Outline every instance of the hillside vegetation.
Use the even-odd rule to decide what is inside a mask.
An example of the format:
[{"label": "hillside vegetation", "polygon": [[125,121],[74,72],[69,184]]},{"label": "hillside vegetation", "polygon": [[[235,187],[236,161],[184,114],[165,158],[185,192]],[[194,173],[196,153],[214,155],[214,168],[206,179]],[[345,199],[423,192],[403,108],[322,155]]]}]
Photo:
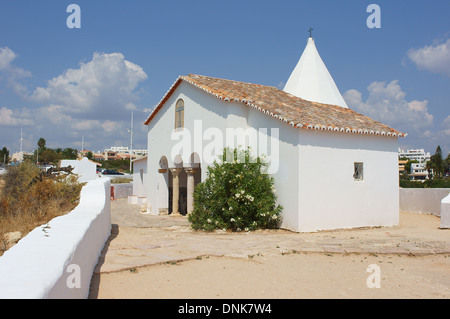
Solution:
[{"label": "hillside vegetation", "polygon": [[66,214],[75,208],[79,201],[80,193],[82,186],[75,175],[46,174],[37,167],[31,162],[24,162],[19,165],[10,167],[7,172],[1,177],[0,190],[0,256],[7,249],[10,244],[5,235],[11,232],[20,232],[23,237],[36,227],[47,223],[52,219],[58,216]]}]

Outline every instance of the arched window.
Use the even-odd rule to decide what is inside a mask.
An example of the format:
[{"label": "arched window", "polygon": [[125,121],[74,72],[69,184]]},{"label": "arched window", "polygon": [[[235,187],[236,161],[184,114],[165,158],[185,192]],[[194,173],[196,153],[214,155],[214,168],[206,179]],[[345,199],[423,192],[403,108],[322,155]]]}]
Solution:
[{"label": "arched window", "polygon": [[175,115],[175,129],[184,127],[184,101],[181,99],[179,99],[176,104]]}]

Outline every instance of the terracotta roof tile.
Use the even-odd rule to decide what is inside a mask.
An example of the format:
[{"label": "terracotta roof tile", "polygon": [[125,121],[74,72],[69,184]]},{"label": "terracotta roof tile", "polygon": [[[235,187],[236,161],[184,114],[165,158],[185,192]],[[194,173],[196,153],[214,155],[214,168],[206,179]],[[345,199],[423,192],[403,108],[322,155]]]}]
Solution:
[{"label": "terracotta roof tile", "polygon": [[406,134],[400,132],[354,111],[334,105],[330,105],[307,101],[285,92],[277,88],[273,87],[191,74],[187,76],[180,76],[148,118],[144,124],[148,125],[159,110],[178,86],[181,81],[185,81],[223,101],[240,102],[266,114],[287,123],[292,126],[307,129],[311,129],[328,130],[336,132],[340,132],[394,136],[406,136]]}]

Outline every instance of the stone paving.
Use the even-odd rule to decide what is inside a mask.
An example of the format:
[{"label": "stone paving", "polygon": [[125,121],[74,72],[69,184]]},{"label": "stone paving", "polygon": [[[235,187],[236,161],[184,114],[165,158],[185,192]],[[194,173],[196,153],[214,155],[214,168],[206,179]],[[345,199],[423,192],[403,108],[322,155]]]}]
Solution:
[{"label": "stone paving", "polygon": [[208,256],[221,256],[239,258],[247,258],[258,255],[268,255],[292,253],[353,254],[391,254],[417,256],[440,254],[450,254],[450,230],[439,229],[439,217],[427,215],[400,213],[400,226],[392,227],[378,227],[347,230],[326,231],[313,233],[296,233],[285,230],[266,230],[251,232],[230,233],[225,231],[207,232],[191,230],[186,217],[156,216],[142,214],[136,205],[128,204],[126,199],[112,201],[112,234],[105,246],[94,273],[108,273],[162,263],[171,263]]}]

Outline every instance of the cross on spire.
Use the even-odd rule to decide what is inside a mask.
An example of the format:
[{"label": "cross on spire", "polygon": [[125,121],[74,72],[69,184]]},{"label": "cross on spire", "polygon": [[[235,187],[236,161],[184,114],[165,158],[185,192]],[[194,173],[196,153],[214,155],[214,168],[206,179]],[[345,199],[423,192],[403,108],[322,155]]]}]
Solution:
[{"label": "cross on spire", "polygon": [[311,26],[308,31],[310,34],[310,36],[308,37],[312,38],[312,31],[314,30]]}]

